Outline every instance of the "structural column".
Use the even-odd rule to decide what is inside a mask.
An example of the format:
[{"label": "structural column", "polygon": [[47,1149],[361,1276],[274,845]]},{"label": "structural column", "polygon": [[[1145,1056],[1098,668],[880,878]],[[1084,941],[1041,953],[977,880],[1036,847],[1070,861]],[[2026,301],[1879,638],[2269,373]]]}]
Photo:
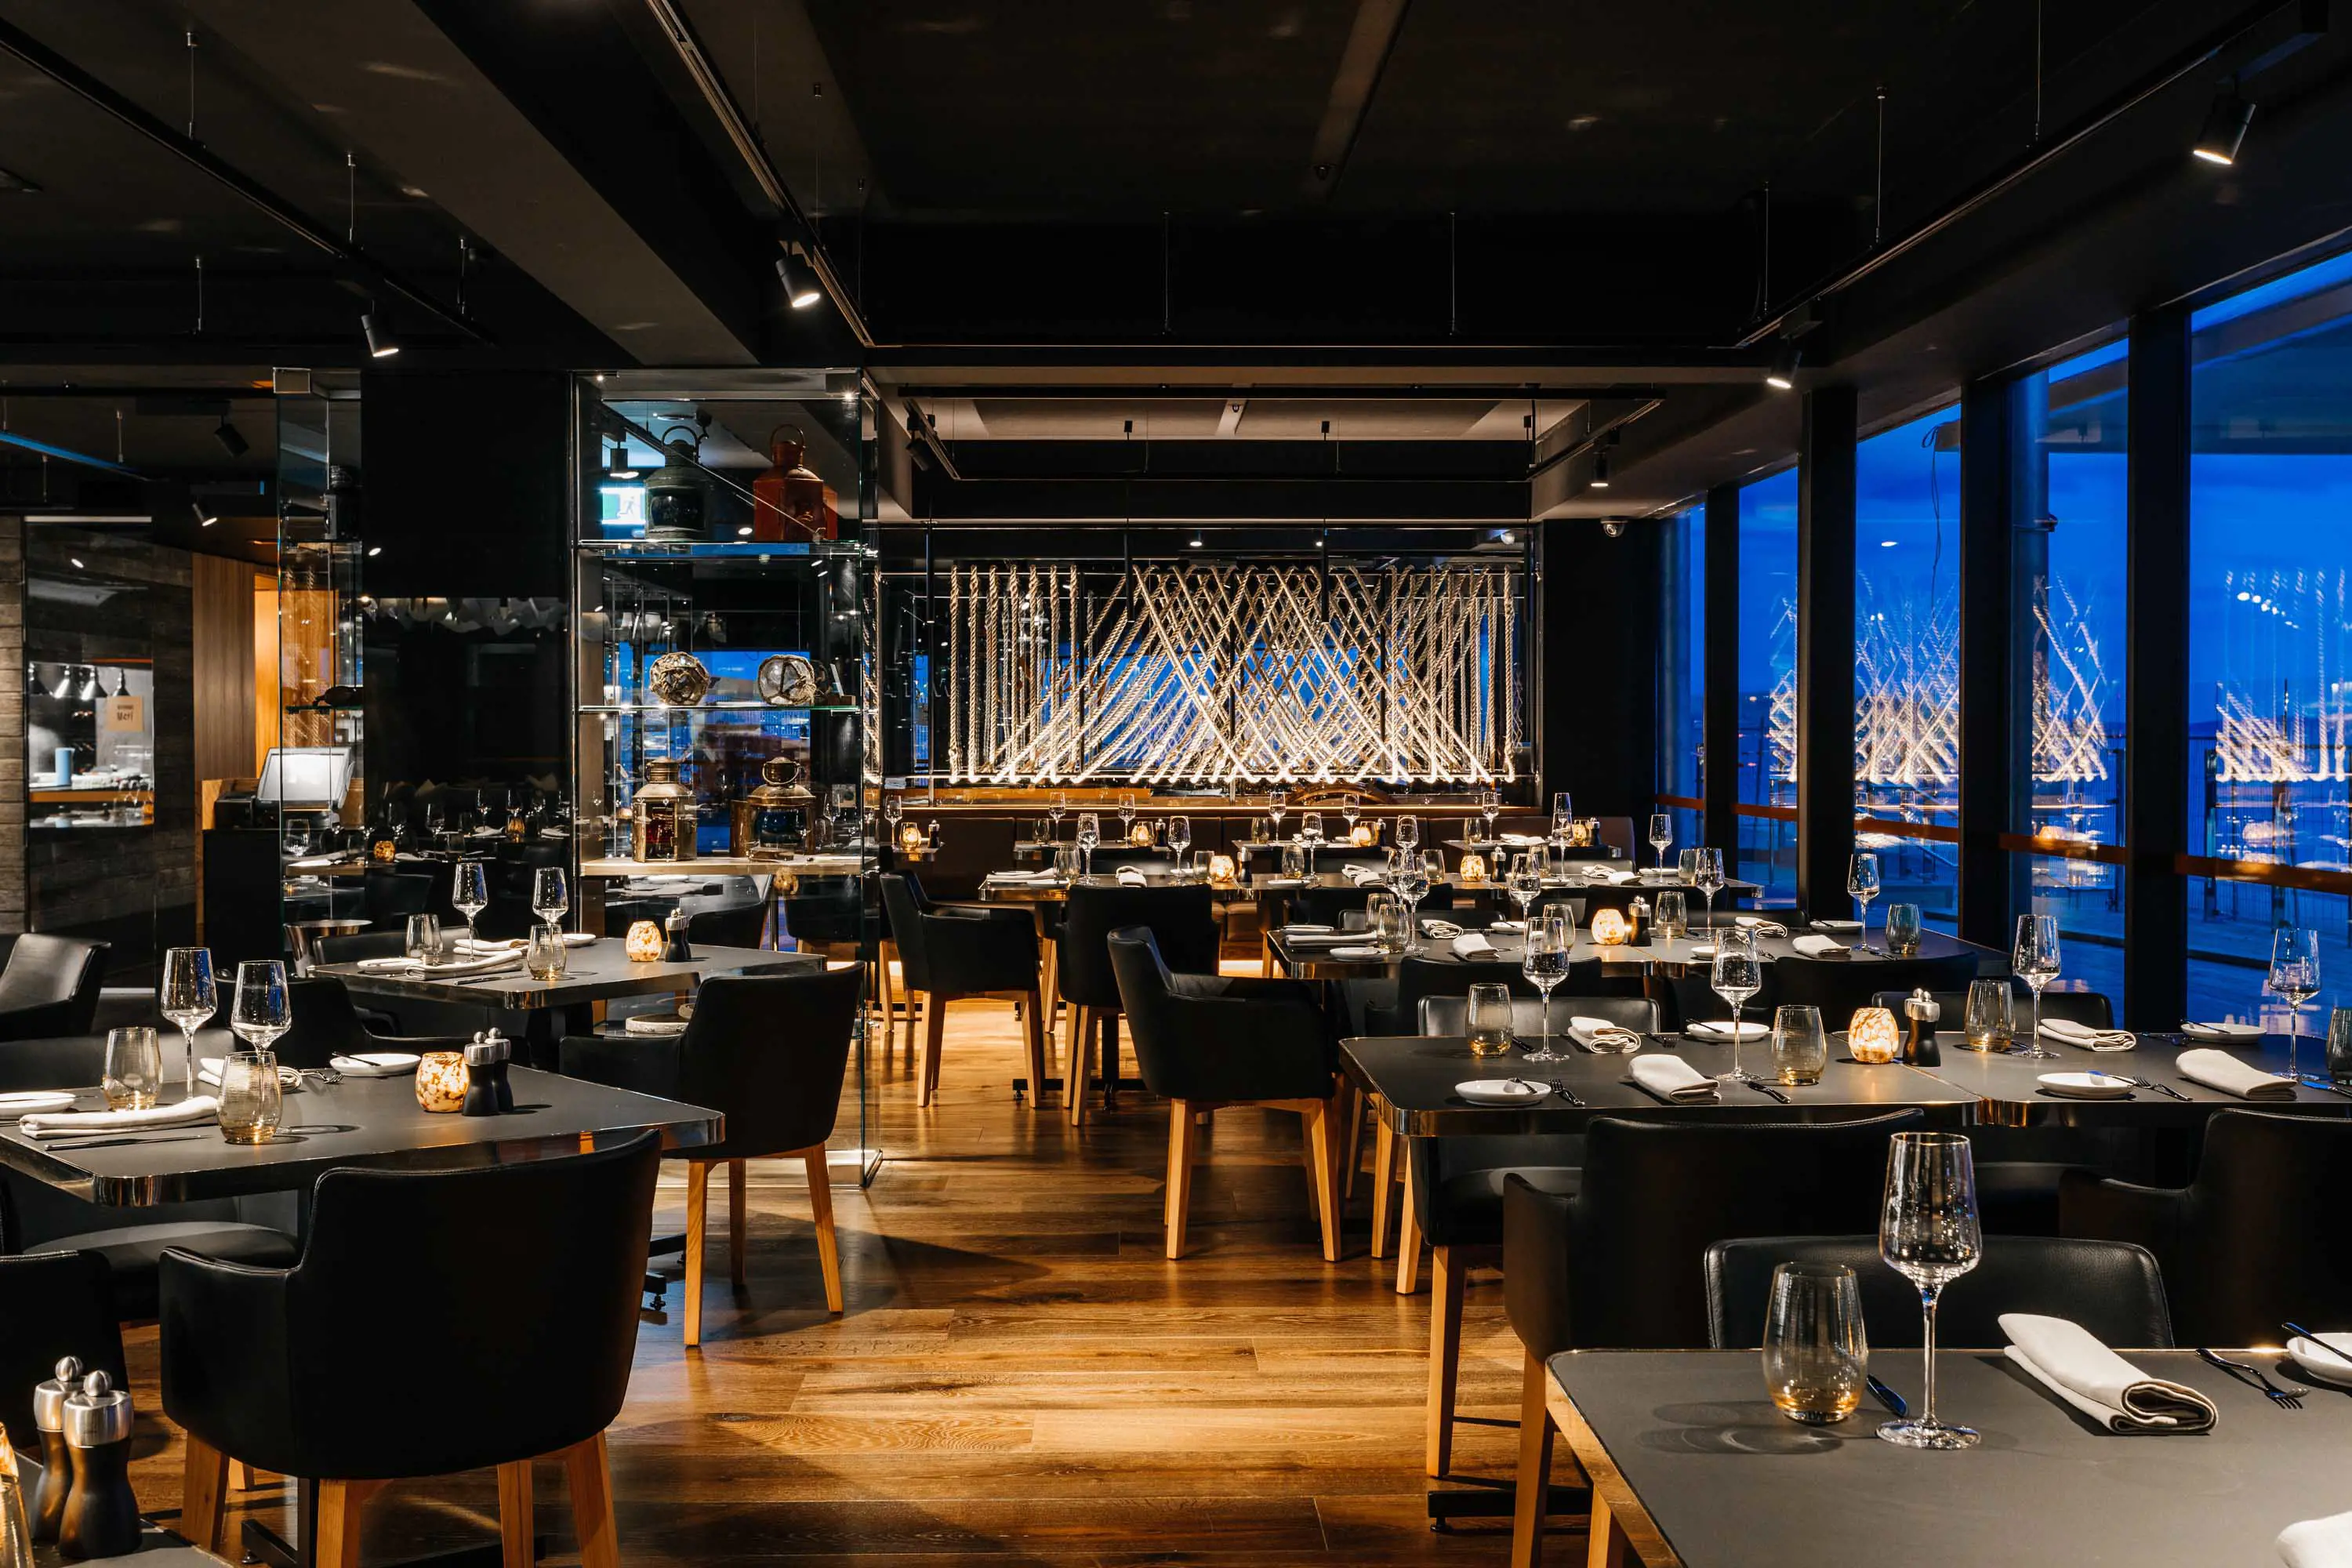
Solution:
[{"label": "structural column", "polygon": [[1959,521],[1958,933],[1966,940],[2001,949],[2007,943],[2018,896],[2011,857],[2001,838],[2023,820],[2014,811],[2017,779],[2030,775],[2030,751],[2018,748],[2013,648],[2012,460],[2011,405],[2020,384],[2002,378],[1970,383],[1962,394]]},{"label": "structural column", "polygon": [[2125,1016],[2133,1028],[2168,1028],[2186,1014],[2186,882],[2178,860],[2188,849],[2189,436],[2189,323],[2186,310],[2169,306],[2132,319],[2127,365],[2127,679],[2123,818],[2128,860],[2125,903]]},{"label": "structural column", "polygon": [[1726,484],[1708,490],[1705,502],[1705,602],[1703,671],[1703,844],[1724,849],[1728,863],[1738,844],[1739,569],[1740,551],[1738,487]]},{"label": "structural column", "polygon": [[1799,907],[1810,916],[1844,910],[1845,883],[1854,835],[1854,596],[1857,399],[1852,387],[1822,387],[1804,395],[1799,471],[1796,718]]}]

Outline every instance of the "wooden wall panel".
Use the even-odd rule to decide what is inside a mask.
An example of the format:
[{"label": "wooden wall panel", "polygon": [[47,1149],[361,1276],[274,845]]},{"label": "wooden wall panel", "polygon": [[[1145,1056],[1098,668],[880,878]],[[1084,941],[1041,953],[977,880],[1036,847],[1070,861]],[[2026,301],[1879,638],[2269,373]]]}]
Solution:
[{"label": "wooden wall panel", "polygon": [[199,781],[251,776],[256,747],[256,717],[253,625],[255,573],[250,563],[208,556],[192,556],[192,626],[194,667],[194,776]]}]

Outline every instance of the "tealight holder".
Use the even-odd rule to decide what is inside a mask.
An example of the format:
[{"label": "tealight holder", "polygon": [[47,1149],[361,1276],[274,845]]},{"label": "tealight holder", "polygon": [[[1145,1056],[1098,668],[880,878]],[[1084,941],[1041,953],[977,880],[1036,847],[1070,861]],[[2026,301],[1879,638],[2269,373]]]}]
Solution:
[{"label": "tealight holder", "polygon": [[463,1110],[469,1081],[465,1054],[457,1051],[435,1051],[421,1056],[415,1075],[415,1095],[420,1108],[426,1112],[455,1113]]},{"label": "tealight holder", "polygon": [[1875,1006],[1858,1009],[1853,1014],[1847,1031],[1849,1051],[1854,1061],[1869,1064],[1884,1064],[1895,1062],[1900,1054],[1901,1037],[1895,1016],[1889,1009]]},{"label": "tealight holder", "polygon": [[1208,862],[1208,878],[1213,886],[1229,888],[1234,886],[1237,879],[1235,863],[1232,856],[1222,854],[1211,854]]},{"label": "tealight holder", "polygon": [[1468,851],[1462,856],[1457,868],[1456,880],[1463,886],[1478,886],[1486,884],[1488,879],[1487,862],[1483,855]]},{"label": "tealight holder", "polygon": [[1130,846],[1149,847],[1154,843],[1152,829],[1146,824],[1139,822],[1132,826],[1128,836],[1128,841]]},{"label": "tealight holder", "polygon": [[925,835],[919,826],[912,823],[905,823],[899,832],[899,843],[902,848],[915,850],[922,848],[926,843]]},{"label": "tealight holder", "polygon": [[1349,842],[1353,847],[1370,847],[1377,843],[1380,830],[1377,824],[1370,821],[1363,821],[1349,828]]},{"label": "tealight holder", "polygon": [[638,920],[629,926],[625,940],[625,949],[627,959],[633,963],[653,963],[660,960],[665,944],[665,938],[661,928],[652,920]]},{"label": "tealight holder", "polygon": [[1599,946],[1614,946],[1626,944],[1631,935],[1631,927],[1622,911],[1605,908],[1595,912],[1589,921],[1588,929],[1592,942]]}]

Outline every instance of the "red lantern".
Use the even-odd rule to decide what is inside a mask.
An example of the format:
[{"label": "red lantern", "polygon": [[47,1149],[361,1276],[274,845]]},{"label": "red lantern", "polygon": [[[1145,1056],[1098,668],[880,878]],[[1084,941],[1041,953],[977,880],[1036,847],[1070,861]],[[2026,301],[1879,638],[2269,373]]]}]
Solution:
[{"label": "red lantern", "polygon": [[812,539],[837,538],[838,514],[835,494],[803,461],[804,450],[798,429],[781,426],[771,436],[772,467],[754,479],[752,536],[757,541],[782,542],[788,538],[788,526],[796,526]]}]

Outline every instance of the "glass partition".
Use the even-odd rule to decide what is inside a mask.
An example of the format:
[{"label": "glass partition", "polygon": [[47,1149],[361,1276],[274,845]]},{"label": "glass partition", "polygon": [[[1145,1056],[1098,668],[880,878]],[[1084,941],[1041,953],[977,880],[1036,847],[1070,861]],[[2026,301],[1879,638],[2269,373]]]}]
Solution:
[{"label": "glass partition", "polygon": [[1739,494],[1740,589],[1736,610],[1739,678],[1736,797],[1739,815],[1737,876],[1761,884],[1767,901],[1795,898],[1796,786],[1797,475],[1793,468],[1746,486]]},{"label": "glass partition", "polygon": [[1659,806],[1674,818],[1674,846],[1689,847],[1703,844],[1704,715],[1706,634],[1706,519],[1704,507],[1690,507],[1660,524],[1662,556],[1658,668],[1659,673],[1657,748],[1655,786]]}]

